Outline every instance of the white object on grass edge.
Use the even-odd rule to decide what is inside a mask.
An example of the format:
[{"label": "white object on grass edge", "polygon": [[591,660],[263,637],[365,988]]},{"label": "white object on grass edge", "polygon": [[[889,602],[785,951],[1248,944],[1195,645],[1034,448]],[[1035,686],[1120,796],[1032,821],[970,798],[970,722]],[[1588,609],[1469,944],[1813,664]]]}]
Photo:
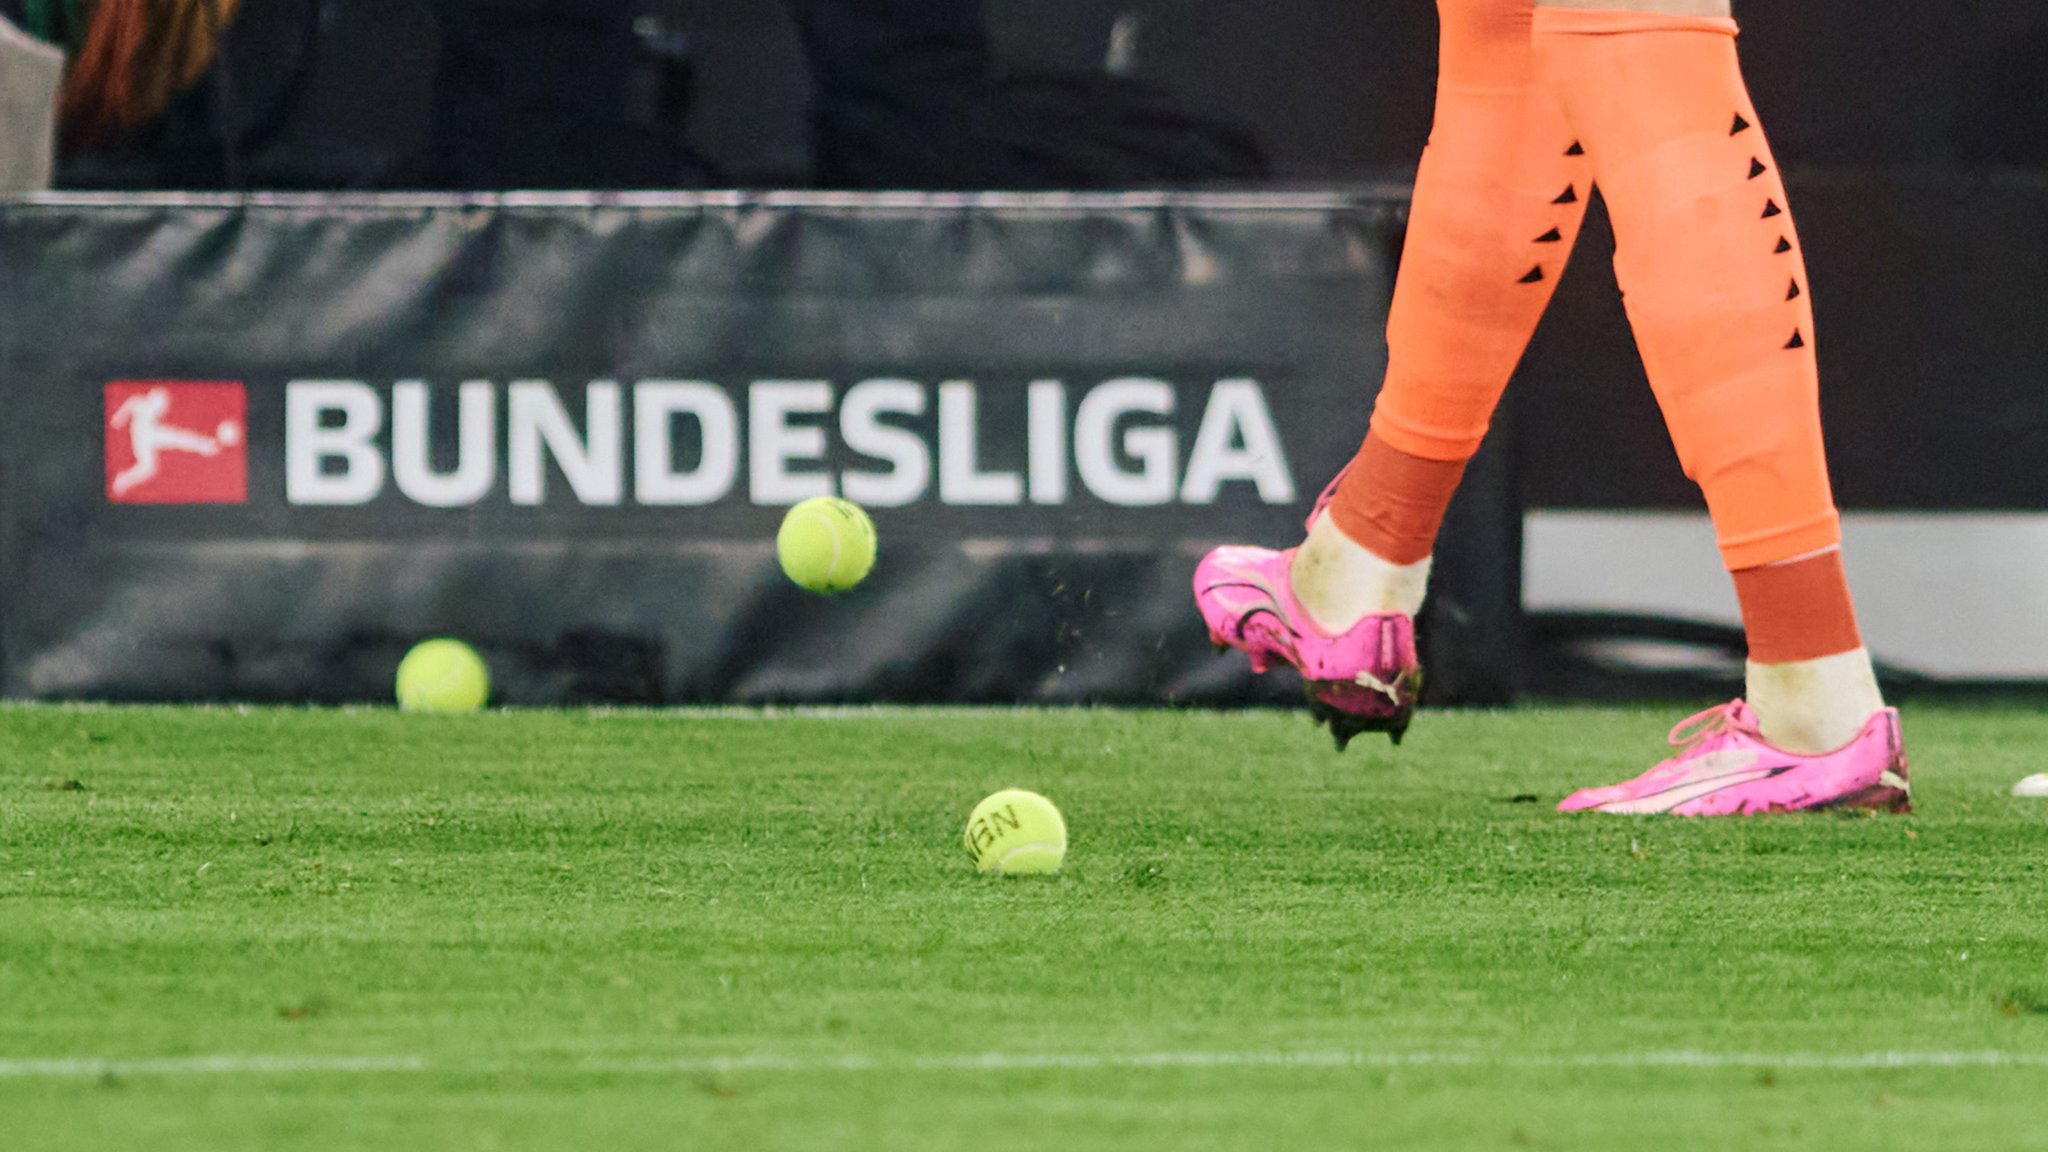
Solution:
[{"label": "white object on grass edge", "polygon": [[2016,784],[2011,791],[2013,796],[2026,798],[2048,798],[2048,772],[2027,777]]}]

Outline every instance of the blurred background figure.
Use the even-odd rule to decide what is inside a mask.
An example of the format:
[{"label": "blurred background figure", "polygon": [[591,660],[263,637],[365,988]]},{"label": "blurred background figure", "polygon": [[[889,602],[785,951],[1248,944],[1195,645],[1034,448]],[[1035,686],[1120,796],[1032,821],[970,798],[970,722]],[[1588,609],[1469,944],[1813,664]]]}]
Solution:
[{"label": "blurred background figure", "polygon": [[[68,47],[74,61],[65,91],[63,184],[87,188],[465,189],[670,187],[707,183],[712,175],[687,145],[681,120],[687,108],[688,60],[685,43],[662,23],[641,21],[635,0],[250,0],[76,0],[67,21],[51,21],[44,37]],[[21,7],[60,6],[67,0],[1,0]]]},{"label": "blurred background figure", "polygon": [[[80,188],[182,188],[1067,187],[1237,185],[1263,178],[1308,186],[1408,180],[1429,127],[1436,27],[1429,3],[1368,5],[1332,0],[781,0],[0,0],[24,31],[73,55],[57,184]],[[1992,0],[1937,17],[1928,7],[1889,3],[1884,20],[1861,19],[1852,0],[1818,0],[1748,12],[1752,82],[1778,107],[1788,164],[1868,172],[1980,166],[2038,167],[2048,155],[2038,124],[2048,96],[2040,61],[2048,9],[2032,0]],[[1855,28],[1841,50],[1815,58],[1799,46]]]},{"label": "blurred background figure", "polygon": [[[56,118],[62,150],[82,153],[111,147],[164,115],[176,95],[196,88],[211,71],[220,39],[233,18],[239,0],[0,0],[0,12],[21,35],[7,56],[25,75],[18,95],[24,104],[46,110],[51,107],[43,81],[53,66],[62,79],[56,95]],[[10,111],[18,94],[10,84]]]},{"label": "blurred background figure", "polygon": [[53,169],[55,102],[64,73],[64,53],[29,35],[12,21],[0,19],[0,192],[38,191],[49,186]]},{"label": "blurred background figure", "polygon": [[1005,70],[991,44],[984,3],[979,0],[790,0],[818,88],[813,114],[816,182],[846,189],[883,187],[1032,189],[1142,187],[1258,181],[1270,173],[1258,141],[1240,128],[1188,112],[1170,93],[1127,76],[1137,22],[1120,22],[1100,70],[1058,72]]},{"label": "blurred background figure", "polygon": [[[234,17],[240,0],[0,0],[0,13],[16,36],[6,52],[9,147],[33,136],[32,124],[54,120],[55,138],[42,141],[41,154],[75,155],[133,149],[139,136],[147,136],[181,95],[195,90],[210,76],[221,40]],[[59,79],[53,90],[47,79],[52,73]]]},{"label": "blurred background figure", "polygon": [[802,45],[802,61],[703,103],[697,97],[701,46],[692,25],[716,21],[714,0],[250,0],[4,0],[33,35],[67,49],[73,62],[63,95],[64,185],[95,188],[526,189],[703,187],[744,180],[708,161],[690,144],[694,124],[760,122],[759,99],[808,85],[811,156],[798,172],[740,151],[731,168],[781,184],[860,188],[1089,188],[1250,182],[1269,174],[1263,150],[1245,130],[1186,111],[1167,91],[1114,72],[1132,50],[1134,23],[1096,68],[1030,71],[1004,67],[991,43],[983,0],[788,0],[782,32]]},{"label": "blurred background figure", "polygon": [[25,0],[15,0],[23,5],[25,16],[43,23],[37,33],[65,46],[73,60],[61,90],[60,123],[65,147],[82,150],[102,145],[163,115],[174,95],[196,87],[210,70],[220,38],[233,17],[239,0]]}]

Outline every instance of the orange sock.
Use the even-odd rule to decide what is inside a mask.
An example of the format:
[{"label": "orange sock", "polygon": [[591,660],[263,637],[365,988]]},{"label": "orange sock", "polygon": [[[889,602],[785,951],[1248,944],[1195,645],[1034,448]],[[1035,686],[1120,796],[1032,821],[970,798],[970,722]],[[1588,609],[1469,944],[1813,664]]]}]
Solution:
[{"label": "orange sock", "polygon": [[1733,20],[1626,11],[1544,8],[1535,15],[1536,39],[1543,75],[1587,151],[1613,223],[1617,248],[1615,266],[1642,357],[1683,466],[1705,493],[1726,563],[1735,572],[1835,549],[1841,540],[1822,444],[1813,320],[1806,276],[1783,184],[1738,67]]},{"label": "orange sock", "polygon": [[1760,664],[1786,664],[1814,660],[1853,651],[1863,647],[1838,548],[1792,561],[1736,571],[1733,575],[1749,644],[1749,659]]},{"label": "orange sock", "polygon": [[1591,169],[1558,108],[1539,85],[1532,38],[1533,0],[1440,0],[1440,66],[1434,127],[1417,179],[1388,331],[1389,368],[1372,417],[1372,433],[1335,495],[1331,513],[1344,533],[1394,564],[1426,558],[1464,463],[1479,449],[1500,398],[1546,308],[1575,242],[1590,191]]},{"label": "orange sock", "polygon": [[1417,457],[1392,447],[1372,431],[1341,481],[1327,512],[1345,537],[1393,565],[1416,564],[1432,555],[1436,535],[1465,470],[1466,461],[1439,461]]}]

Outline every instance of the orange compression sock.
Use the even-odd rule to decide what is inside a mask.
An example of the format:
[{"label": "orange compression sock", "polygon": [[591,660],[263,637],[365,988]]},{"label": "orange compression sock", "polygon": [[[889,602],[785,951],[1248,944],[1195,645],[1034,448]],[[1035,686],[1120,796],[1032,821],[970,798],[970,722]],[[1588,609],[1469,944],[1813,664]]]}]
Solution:
[{"label": "orange compression sock", "polygon": [[1436,535],[1465,470],[1465,460],[1441,461],[1414,456],[1389,445],[1372,431],[1341,480],[1328,513],[1345,537],[1392,565],[1417,564],[1431,556]]},{"label": "orange compression sock", "polygon": [[1838,548],[1817,555],[1781,563],[1735,571],[1733,575],[1749,644],[1749,660],[1761,664],[1791,664],[1839,655],[1863,647]]},{"label": "orange compression sock", "polygon": [[1628,11],[1544,8],[1534,18],[1542,75],[1586,150],[1614,225],[1617,272],[1642,357],[1686,472],[1705,493],[1725,561],[1732,571],[1755,569],[1836,548],[1841,536],[1822,444],[1813,318],[1805,271],[1782,180],[1739,70],[1733,21]]},{"label": "orange compression sock", "polygon": [[1420,166],[1388,329],[1389,364],[1372,419],[1373,432],[1336,493],[1331,512],[1345,534],[1397,564],[1427,557],[1452,488],[1487,432],[1494,410],[1546,307],[1575,242],[1590,191],[1591,167],[1558,108],[1539,84],[1532,38],[1533,0],[1440,0],[1440,69],[1433,131]]}]

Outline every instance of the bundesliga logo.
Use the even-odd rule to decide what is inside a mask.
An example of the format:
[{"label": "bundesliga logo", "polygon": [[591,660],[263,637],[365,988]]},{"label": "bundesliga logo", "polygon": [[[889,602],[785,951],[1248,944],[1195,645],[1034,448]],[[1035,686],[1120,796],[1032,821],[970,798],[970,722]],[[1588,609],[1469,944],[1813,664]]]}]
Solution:
[{"label": "bundesliga logo", "polygon": [[242,384],[229,382],[121,381],[104,386],[106,499],[116,504],[241,504],[247,501],[246,395]]},{"label": "bundesliga logo", "polygon": [[[1248,484],[1264,504],[1288,504],[1296,498],[1294,480],[1262,385],[1249,377],[1218,380],[1208,389],[1179,389],[1165,379],[1126,377],[1077,388],[1049,378],[986,399],[972,381],[953,380],[930,386],[888,376],[841,388],[825,380],[759,380],[732,390],[697,380],[591,381],[577,396],[543,379],[469,380],[455,389],[452,427],[429,428],[435,389],[423,379],[403,379],[385,389],[357,380],[291,380],[284,385],[284,498],[292,506],[362,506],[387,496],[435,508],[471,507],[497,496],[515,506],[544,505],[552,476],[566,482],[568,498],[586,506],[692,507],[738,499],[774,507],[835,493],[873,507],[1067,505],[1080,493],[1116,507],[1215,504],[1228,484]],[[250,437],[242,382],[115,381],[105,386],[105,493],[109,503],[128,505],[246,504]],[[258,451],[274,450],[276,429],[257,429]],[[1182,422],[1183,407],[1200,415]]]}]

